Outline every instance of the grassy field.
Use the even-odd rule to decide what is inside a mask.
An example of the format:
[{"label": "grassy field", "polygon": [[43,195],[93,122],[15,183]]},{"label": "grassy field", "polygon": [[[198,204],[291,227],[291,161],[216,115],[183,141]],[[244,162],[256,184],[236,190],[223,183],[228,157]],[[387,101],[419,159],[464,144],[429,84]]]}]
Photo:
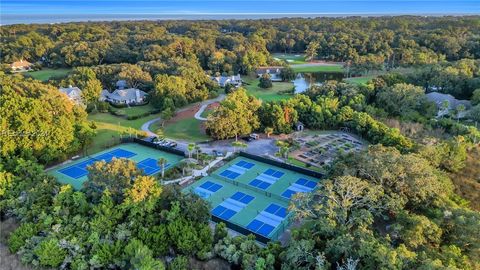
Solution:
[{"label": "grassy field", "polygon": [[377,76],[366,76],[362,77],[349,78],[343,79],[347,82],[351,82],[349,83],[357,84],[362,85],[360,84],[365,84],[371,80],[372,79],[376,77]]},{"label": "grassy field", "polygon": [[134,120],[127,120],[123,118],[112,115],[109,113],[96,113],[88,116],[88,120],[94,121],[97,127],[97,134],[93,140],[93,142],[88,149],[88,153],[94,153],[102,150],[119,142],[121,133],[131,131],[130,127],[140,133],[140,129],[143,124],[144,123],[152,119],[159,117],[159,114],[151,115]]},{"label": "grassy field", "polygon": [[158,114],[151,115],[137,119],[133,120],[128,120],[124,118],[112,115],[113,114],[107,113],[96,113],[88,116],[88,119],[97,123],[102,123],[115,125],[128,128],[129,127],[136,129],[140,129],[143,124],[144,123],[155,118],[157,118],[161,116]]},{"label": "grassy field", "polygon": [[151,105],[149,104],[141,106],[135,106],[124,108],[115,108],[113,107],[116,111],[128,117],[129,116],[135,116],[144,114],[152,111],[156,109]]},{"label": "grassy field", "polygon": [[[173,123],[167,123],[163,129],[164,135],[168,138],[188,141],[191,142],[197,142],[206,141],[211,138],[205,134],[202,129],[202,122],[192,117],[193,118],[188,118],[179,120]],[[151,126],[151,130],[155,130],[160,128],[160,123],[155,123]]]},{"label": "grassy field", "polygon": [[52,69],[46,68],[41,70],[25,73],[24,72],[24,76],[31,77],[38,80],[42,81],[46,81],[53,77],[66,77],[71,70],[66,68],[54,69]]},{"label": "grassy field", "polygon": [[206,118],[215,110],[213,109],[205,109],[200,116]]},{"label": "grassy field", "polygon": [[302,66],[298,66],[292,65],[293,70],[298,73],[301,72],[307,73],[322,72],[343,72],[343,66],[341,65],[322,65]]},{"label": "grassy field", "polygon": [[305,57],[303,54],[287,54],[279,53],[275,53],[271,55],[273,56],[272,57],[280,59],[285,61],[290,64],[306,64]]},{"label": "grassy field", "polygon": [[314,166],[307,166],[307,164],[299,160],[295,159],[291,157],[288,158],[288,163],[292,165],[308,169],[313,171],[322,172],[320,173],[325,173],[325,171],[318,167]]},{"label": "grassy field", "polygon": [[270,101],[276,101],[290,98],[294,95],[282,93],[280,92],[290,90],[295,86],[290,82],[274,82],[272,88],[266,89],[262,88],[258,86],[259,81],[258,79],[249,77],[243,79],[248,85],[243,86],[247,91],[250,94],[257,98],[267,102]]}]

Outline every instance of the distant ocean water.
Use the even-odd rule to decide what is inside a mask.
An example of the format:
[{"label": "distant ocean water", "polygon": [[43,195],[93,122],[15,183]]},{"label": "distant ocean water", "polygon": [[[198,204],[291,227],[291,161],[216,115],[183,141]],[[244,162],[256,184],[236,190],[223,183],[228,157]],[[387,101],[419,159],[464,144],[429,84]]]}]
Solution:
[{"label": "distant ocean water", "polygon": [[335,0],[243,0],[204,1],[198,0],[142,0],[138,1],[114,0],[83,1],[79,0],[30,1],[16,0],[0,0],[0,25],[26,23],[53,23],[79,21],[142,20],[166,20],[183,19],[187,20],[202,19],[250,19],[288,17],[352,16],[410,15],[480,15],[480,0],[461,0],[457,1],[437,0],[425,0],[421,1],[407,0]]}]

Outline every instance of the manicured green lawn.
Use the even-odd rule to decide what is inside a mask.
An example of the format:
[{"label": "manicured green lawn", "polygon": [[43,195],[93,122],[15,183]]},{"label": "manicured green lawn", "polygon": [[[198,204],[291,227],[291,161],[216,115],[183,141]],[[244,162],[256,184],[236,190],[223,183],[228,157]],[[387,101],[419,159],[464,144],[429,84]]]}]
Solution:
[{"label": "manicured green lawn", "polygon": [[295,159],[291,157],[289,157],[288,162],[293,165],[296,166],[308,169],[314,171],[320,172],[322,173],[326,173],[321,168],[314,166],[307,166],[307,164],[299,160]]},{"label": "manicured green lawn", "polygon": [[36,71],[25,73],[24,72],[24,76],[31,77],[38,80],[42,81],[46,81],[53,77],[66,77],[68,74],[72,69],[62,68],[58,69],[54,69],[44,68],[44,69]]},{"label": "manicured green lawn", "polygon": [[[192,117],[193,118],[182,119],[175,122],[166,124],[164,128],[163,127],[164,135],[168,138],[183,140],[193,142],[197,142],[206,141],[210,139],[210,137],[203,133],[202,126],[202,122]],[[160,125],[156,123],[150,127],[152,130],[159,129]]]},{"label": "manicured green lawn", "polygon": [[323,65],[303,66],[298,66],[292,65],[293,70],[298,73],[299,72],[311,73],[316,72],[343,72],[343,66],[341,65]]},{"label": "manicured green lawn", "polygon": [[262,88],[258,86],[259,80],[255,78],[249,78],[251,77],[242,79],[246,82],[250,84],[248,85],[244,84],[243,87],[246,89],[248,93],[266,102],[271,101],[276,101],[293,97],[293,94],[288,94],[282,93],[280,92],[290,90],[295,86],[290,82],[273,82],[272,88],[266,89]]},{"label": "manicured green lawn", "polygon": [[301,54],[287,54],[279,53],[275,53],[271,55],[273,56],[272,57],[284,60],[288,63],[291,64],[302,64],[306,63],[305,59],[305,55]]},{"label": "manicured green lawn", "polygon": [[96,131],[97,131],[97,133],[93,140],[91,145],[89,146],[87,150],[88,154],[96,153],[116,144],[120,142],[120,136],[121,132],[102,127],[98,127]]},{"label": "manicured green lawn", "polygon": [[88,116],[88,120],[94,121],[97,127],[96,131],[97,133],[95,137],[93,138],[93,142],[88,149],[88,153],[94,153],[102,150],[115,144],[119,142],[122,132],[138,132],[138,134],[143,133],[140,129],[143,124],[148,121],[155,118],[159,117],[159,114],[149,116],[134,120],[127,120],[123,118],[112,115],[109,113],[96,113]]},{"label": "manicured green lawn", "polygon": [[371,80],[372,79],[376,77],[374,76],[364,76],[364,77],[346,78],[345,81],[348,82],[355,84],[360,84],[358,85],[365,84]]},{"label": "manicured green lawn", "polygon": [[158,114],[151,115],[137,119],[133,120],[128,120],[124,118],[112,115],[113,114],[107,113],[96,113],[88,116],[88,119],[97,123],[102,123],[114,125],[127,128],[130,127],[136,129],[140,129],[143,124],[148,121],[152,119],[160,117],[160,115]]},{"label": "manicured green lawn", "polygon": [[215,110],[213,109],[205,109],[200,116],[206,118]]},{"label": "manicured green lawn", "polygon": [[151,105],[149,104],[145,104],[147,105],[139,106],[135,106],[124,108],[113,108],[117,111],[126,116],[133,116],[142,115],[144,114],[152,111],[156,109]]}]

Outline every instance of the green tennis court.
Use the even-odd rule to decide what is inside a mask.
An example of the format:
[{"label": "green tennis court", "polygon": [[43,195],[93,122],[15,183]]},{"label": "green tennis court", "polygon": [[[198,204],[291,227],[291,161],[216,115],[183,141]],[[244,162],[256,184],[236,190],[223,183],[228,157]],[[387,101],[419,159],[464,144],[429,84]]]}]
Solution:
[{"label": "green tennis court", "polygon": [[145,175],[155,175],[161,171],[161,167],[157,164],[157,160],[164,157],[167,161],[165,165],[166,169],[173,166],[180,161],[184,157],[154,149],[142,145],[130,143],[117,146],[75,161],[56,168],[48,172],[52,175],[55,176],[60,183],[72,185],[76,190],[81,189],[83,184],[88,179],[88,167],[98,161],[104,161],[109,162],[115,158],[124,158],[132,160],[136,162],[138,168],[142,170]]},{"label": "green tennis court", "polygon": [[208,176],[201,179],[184,190],[196,193],[211,204],[212,208],[211,213],[215,218],[241,227],[249,232],[274,240],[278,239],[289,225],[290,215],[287,210],[291,197],[297,192],[311,192],[317,187],[318,179],[299,173],[244,157],[237,157]]}]

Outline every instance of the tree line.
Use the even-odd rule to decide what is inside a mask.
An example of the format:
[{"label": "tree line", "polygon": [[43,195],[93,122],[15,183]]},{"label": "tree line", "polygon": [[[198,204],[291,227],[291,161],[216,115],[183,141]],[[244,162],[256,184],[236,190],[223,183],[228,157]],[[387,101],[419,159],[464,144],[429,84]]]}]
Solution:
[{"label": "tree line", "polygon": [[5,26],[0,29],[2,54],[0,60],[4,63],[25,59],[33,62],[40,61],[46,66],[64,67],[87,66],[106,64],[148,62],[177,57],[190,58],[194,55],[203,69],[215,72],[236,73],[247,73],[262,65],[273,62],[268,52],[301,53],[306,52],[309,59],[315,58],[334,61],[354,61],[359,67],[384,63],[389,67],[437,63],[443,60],[453,61],[465,58],[475,59],[480,57],[480,48],[478,24],[478,17],[426,17],[403,16],[397,17],[359,18],[361,17],[339,18],[249,20],[202,21],[118,22],[96,22],[47,25],[17,25]]}]

